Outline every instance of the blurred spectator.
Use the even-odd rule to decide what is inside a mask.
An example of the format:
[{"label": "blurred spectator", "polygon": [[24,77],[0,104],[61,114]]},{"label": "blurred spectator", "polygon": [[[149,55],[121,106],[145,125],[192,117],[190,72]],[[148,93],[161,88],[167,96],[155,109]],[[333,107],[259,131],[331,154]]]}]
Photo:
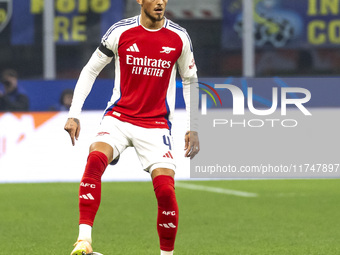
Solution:
[{"label": "blurred spectator", "polygon": [[27,96],[22,89],[18,84],[18,74],[15,70],[11,69],[5,69],[1,74],[0,95],[0,111],[29,111],[29,100]]},{"label": "blurred spectator", "polygon": [[62,93],[60,97],[59,104],[54,106],[50,107],[50,110],[55,111],[68,111],[71,105],[73,97],[73,89],[65,89]]}]

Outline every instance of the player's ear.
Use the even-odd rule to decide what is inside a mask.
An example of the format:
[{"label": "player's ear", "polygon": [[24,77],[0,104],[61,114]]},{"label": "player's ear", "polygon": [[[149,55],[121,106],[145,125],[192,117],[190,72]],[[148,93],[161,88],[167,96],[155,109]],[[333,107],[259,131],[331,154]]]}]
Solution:
[{"label": "player's ear", "polygon": [[142,0],[136,0],[136,2],[140,5],[142,5]]}]

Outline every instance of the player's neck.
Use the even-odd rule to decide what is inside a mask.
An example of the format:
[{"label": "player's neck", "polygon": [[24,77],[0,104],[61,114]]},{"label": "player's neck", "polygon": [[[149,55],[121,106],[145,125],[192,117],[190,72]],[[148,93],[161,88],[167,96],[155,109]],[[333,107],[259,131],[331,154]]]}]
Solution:
[{"label": "player's neck", "polygon": [[165,20],[165,18],[164,18],[161,20],[157,20],[157,21],[150,18],[146,15],[143,13],[141,13],[140,18],[140,22],[142,26],[148,29],[153,30],[157,30],[163,27]]}]

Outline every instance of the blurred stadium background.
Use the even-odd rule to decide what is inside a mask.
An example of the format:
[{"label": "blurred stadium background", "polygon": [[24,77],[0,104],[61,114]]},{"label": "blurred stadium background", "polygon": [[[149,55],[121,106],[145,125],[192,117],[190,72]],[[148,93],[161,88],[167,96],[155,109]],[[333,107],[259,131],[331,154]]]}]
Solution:
[{"label": "blurred stadium background", "polygon": [[[330,0],[212,0],[208,1],[198,0],[171,0],[168,4],[166,15],[187,29],[193,42],[199,78],[219,77],[236,83],[235,78],[269,78],[261,81],[264,85],[256,85],[257,93],[261,95],[268,95],[268,86],[276,85],[271,78],[276,77],[304,78],[309,77],[334,78],[328,82],[329,89],[324,90],[319,86],[320,80],[308,80],[308,89],[313,93],[313,99],[308,103],[308,107],[339,107],[337,79],[340,74],[340,1]],[[49,111],[59,109],[61,93],[66,89],[73,89],[82,68],[100,42],[101,37],[112,24],[120,19],[139,14],[139,7],[134,0],[65,0],[45,1],[41,0],[19,1],[0,0],[0,71],[10,68],[17,70],[19,74],[19,84],[28,96],[30,101],[29,114],[5,113],[0,114],[0,169],[22,169],[10,163],[16,158],[17,151],[36,148],[36,156],[45,151],[43,146],[36,145],[47,143],[43,136],[44,132],[51,134],[54,145],[50,155],[60,154],[60,145],[68,160],[73,154],[63,147],[68,143],[66,133],[61,133],[64,120],[67,116],[67,112],[53,113]],[[114,77],[114,64],[110,63],[100,74],[84,106],[82,138],[79,143],[80,151],[86,155],[90,138],[101,114],[92,115],[86,111],[103,111],[111,94]],[[23,152],[26,158],[20,163],[38,173],[43,172],[49,180],[49,175],[42,170],[50,159],[45,160],[45,165],[29,159],[33,156]],[[178,80],[176,108],[179,109],[177,117],[182,120],[184,105],[180,80]],[[2,182],[23,178],[13,170],[3,174]],[[178,147],[182,147],[182,125],[174,125],[178,130]],[[59,160],[55,169],[65,168]],[[227,100],[226,106],[231,108],[231,100]],[[241,11],[244,3],[246,16]],[[42,178],[31,174],[31,179]],[[83,162],[81,153],[76,153]],[[0,82],[0,91],[4,88]],[[35,144],[29,144],[30,138]],[[64,178],[65,174],[61,172],[60,176]],[[182,177],[188,177],[187,171]],[[92,124],[85,125],[86,120]]]},{"label": "blurred stadium background", "polygon": [[[77,187],[83,171],[90,142],[111,93],[114,78],[114,67],[113,62],[103,70],[84,106],[81,136],[76,146],[72,147],[68,136],[63,128],[68,112],[57,112],[55,106],[59,104],[61,92],[67,89],[73,89],[82,68],[100,42],[100,38],[115,21],[139,14],[139,7],[134,0],[0,0],[0,71],[10,68],[19,71],[19,84],[31,100],[29,112],[0,112],[0,227],[0,254],[18,254],[22,253],[47,254],[52,249],[64,248],[51,254],[64,254],[69,251],[77,230]],[[250,77],[339,78],[340,72],[340,0],[169,0],[166,16],[187,29],[192,39],[199,77],[206,78]],[[183,226],[178,243],[179,254],[334,254],[340,253],[338,210],[339,198],[338,194],[339,180],[297,180],[228,181],[192,183],[209,187],[217,187],[221,190],[234,189],[258,194],[258,198],[246,198],[186,189],[184,185],[177,189],[180,204],[183,208]],[[136,196],[143,194],[142,199],[153,199],[150,185],[136,183],[136,192],[126,193],[125,186],[131,185],[123,182],[112,186],[105,184],[107,196],[113,192],[117,196],[113,202],[106,198],[100,215],[117,227],[117,234],[113,235],[107,223],[100,219],[97,229],[100,251],[107,255],[113,246],[119,254],[136,254],[136,250],[143,248],[142,254],[158,254],[154,246],[156,232],[134,225],[136,233],[143,233],[144,238],[123,239],[123,235],[132,234],[127,226],[118,222],[120,215],[114,210],[128,207],[128,200],[138,203]],[[104,176],[104,181],[149,181],[149,174],[143,173],[133,150],[127,150],[116,167],[109,167]],[[179,80],[177,86],[177,114],[174,123],[174,133],[178,163],[177,180],[187,182],[190,178],[189,161],[183,158],[184,104]],[[325,100],[320,96],[316,107],[333,107],[339,107],[340,90],[332,79],[333,100]],[[155,215],[155,203],[149,201],[143,212],[151,229]],[[250,14],[253,20],[252,36],[242,33]],[[141,216],[130,213],[130,222],[144,220]],[[243,3],[252,4],[246,15],[242,15]],[[194,210],[195,217],[189,214],[188,210]],[[313,90],[318,91],[318,84],[314,84]]]},{"label": "blurred stadium background", "polygon": [[[312,75],[340,75],[339,60],[340,56],[339,47],[340,40],[339,29],[339,6],[338,1],[330,0],[303,0],[299,1],[287,0],[254,0],[255,10],[256,64],[255,75],[262,77],[287,75],[291,76]],[[200,77],[220,76],[242,76],[242,42],[239,37],[242,27],[241,16],[242,0],[231,0],[189,1],[171,0],[168,5],[168,17],[186,28],[191,36],[195,49],[195,54]],[[138,14],[139,8],[134,0],[102,0],[98,1],[84,0],[56,1],[55,12],[55,28],[54,37],[56,49],[56,79],[77,79],[80,70],[88,59],[99,42],[102,35],[111,24],[122,18]],[[43,0],[31,0],[29,1],[1,1],[0,40],[1,49],[0,70],[11,66],[19,71],[21,79],[44,79],[44,33]],[[108,68],[101,74],[100,78],[113,79],[113,72]]]}]

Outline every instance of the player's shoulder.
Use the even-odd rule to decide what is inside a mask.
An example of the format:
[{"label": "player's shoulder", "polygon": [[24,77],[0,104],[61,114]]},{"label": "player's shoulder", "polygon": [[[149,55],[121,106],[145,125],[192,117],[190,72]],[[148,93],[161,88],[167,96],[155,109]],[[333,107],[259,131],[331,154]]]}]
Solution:
[{"label": "player's shoulder", "polygon": [[139,26],[139,16],[134,16],[134,17],[123,19],[115,23],[108,29],[106,33],[103,37],[103,39],[107,38],[111,35],[115,33],[121,33],[124,31],[136,26]]},{"label": "player's shoulder", "polygon": [[180,35],[182,35],[189,36],[187,30],[178,24],[172,21],[173,20],[166,19],[165,28],[166,28]]},{"label": "player's shoulder", "polygon": [[191,39],[186,29],[174,22],[168,19],[166,19],[165,28],[170,30],[175,33],[181,38],[184,43],[185,44],[190,46],[191,52],[192,50],[192,44]]}]

